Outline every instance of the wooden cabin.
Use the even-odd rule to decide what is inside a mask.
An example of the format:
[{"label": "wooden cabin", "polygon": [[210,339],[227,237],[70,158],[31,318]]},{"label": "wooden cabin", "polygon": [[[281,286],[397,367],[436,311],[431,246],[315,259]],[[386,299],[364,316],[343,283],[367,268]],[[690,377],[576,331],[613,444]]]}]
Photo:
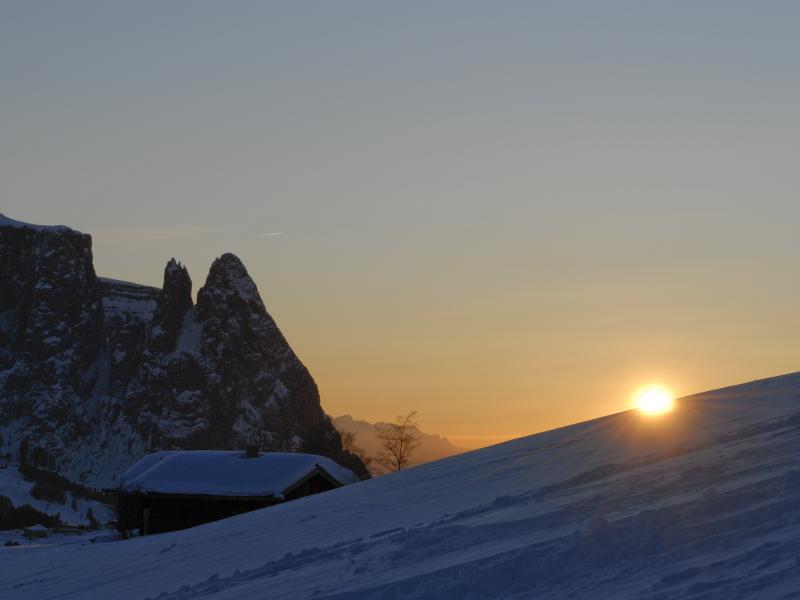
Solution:
[{"label": "wooden cabin", "polygon": [[36,524],[31,526],[24,528],[23,533],[24,537],[29,540],[46,538],[50,535],[50,530],[42,524]]},{"label": "wooden cabin", "polygon": [[245,452],[233,451],[164,451],[145,456],[121,476],[107,492],[118,496],[118,529],[125,533],[137,530],[143,535],[187,528],[305,496],[334,489],[357,481],[357,476],[326,457],[297,453],[265,453],[249,450]]}]

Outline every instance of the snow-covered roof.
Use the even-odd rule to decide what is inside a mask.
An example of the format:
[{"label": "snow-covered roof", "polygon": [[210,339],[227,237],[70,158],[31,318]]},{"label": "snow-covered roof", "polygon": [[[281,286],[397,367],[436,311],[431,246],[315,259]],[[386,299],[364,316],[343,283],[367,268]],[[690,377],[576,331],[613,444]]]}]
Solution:
[{"label": "snow-covered roof", "polygon": [[190,494],[228,496],[268,496],[281,497],[285,491],[320,468],[343,486],[359,480],[354,473],[326,457],[311,454],[268,452],[248,459],[243,451],[162,451],[145,456],[114,482],[113,486],[116,490],[133,493]]},{"label": "snow-covered roof", "polygon": [[48,528],[40,524],[36,524],[25,528],[26,530],[31,531],[48,531]]},{"label": "snow-covered roof", "polygon": [[119,287],[128,287],[133,289],[140,288],[144,288],[148,290],[155,290],[156,292],[160,291],[160,288],[134,282],[102,276],[98,276],[97,278],[100,282],[105,284],[110,287],[118,286]]},{"label": "snow-covered roof", "polygon": [[15,220],[7,217],[0,212],[0,227],[10,227],[20,229],[29,229],[39,231],[46,231],[61,232],[71,230],[69,227],[62,225],[47,226],[43,225],[37,225]]}]

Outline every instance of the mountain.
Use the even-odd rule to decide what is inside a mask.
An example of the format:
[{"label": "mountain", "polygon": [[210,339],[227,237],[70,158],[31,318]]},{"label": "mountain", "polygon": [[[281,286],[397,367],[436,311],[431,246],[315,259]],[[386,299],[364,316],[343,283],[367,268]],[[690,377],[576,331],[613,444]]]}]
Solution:
[{"label": "mountain", "polygon": [[[333,423],[337,430],[341,432],[347,431],[356,434],[356,445],[363,449],[368,456],[375,456],[381,451],[380,443],[376,436],[379,427],[387,424],[382,422],[372,423],[362,420],[357,420],[348,414],[333,418]],[[462,453],[467,450],[453,445],[448,439],[436,434],[427,434],[414,427],[414,433],[419,436],[420,446],[414,451],[413,464],[417,465]]]},{"label": "mountain", "polygon": [[192,598],[215,600],[239,598],[407,599],[550,599],[772,599],[797,597],[800,580],[800,372],[680,399],[674,412],[656,418],[629,411],[489,447],[303,499],[175,533],[101,544],[30,547],[23,552],[0,549],[0,597],[10,600],[94,598],[178,600]]},{"label": "mountain", "polygon": [[162,449],[236,449],[255,443],[266,449],[301,450],[328,456],[367,477],[359,458],[343,452],[339,435],[321,408],[317,386],[264,307],[256,287],[241,261],[230,253],[215,259],[194,304],[189,272],[173,259],[166,266],[161,289],[95,276],[90,236],[63,226],[34,226],[0,216],[0,441],[3,450],[29,466],[57,473],[91,488],[103,487],[146,452]]}]

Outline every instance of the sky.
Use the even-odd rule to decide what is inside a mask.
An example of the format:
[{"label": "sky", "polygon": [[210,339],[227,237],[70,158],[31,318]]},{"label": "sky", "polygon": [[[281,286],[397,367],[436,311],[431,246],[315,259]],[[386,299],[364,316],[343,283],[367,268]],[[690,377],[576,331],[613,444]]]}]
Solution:
[{"label": "sky", "polygon": [[0,2],[0,213],[28,222],[69,225],[92,235],[97,274],[160,286],[165,263],[173,256],[188,266],[197,290],[215,256],[232,251],[243,260],[277,323],[319,384],[324,410],[375,422],[418,409],[422,427],[469,448],[627,409],[636,388],[656,381],[682,395],[800,369],[799,253],[800,3],[786,1],[314,2]]}]

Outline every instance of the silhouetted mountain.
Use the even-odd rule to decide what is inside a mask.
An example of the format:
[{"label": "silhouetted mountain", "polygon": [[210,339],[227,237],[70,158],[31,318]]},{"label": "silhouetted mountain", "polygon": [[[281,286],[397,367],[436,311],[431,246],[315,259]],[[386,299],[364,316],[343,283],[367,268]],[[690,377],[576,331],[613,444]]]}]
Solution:
[{"label": "silhouetted mountain", "polygon": [[[333,418],[333,423],[337,430],[353,432],[356,436],[356,444],[360,447],[370,456],[375,456],[380,450],[380,443],[376,436],[378,427],[387,424],[382,422],[374,423],[355,419],[349,414]],[[465,452],[467,450],[453,445],[447,438],[436,434],[427,434],[415,428],[415,432],[420,436],[420,446],[415,450],[413,464],[421,464]]]},{"label": "silhouetted mountain", "polygon": [[215,260],[194,305],[191,294],[192,282],[186,269],[173,259],[166,265],[162,289],[96,277],[92,261],[91,237],[63,226],[49,227],[29,225],[0,216],[0,441],[7,451],[18,454],[22,445],[22,459],[90,486],[102,486],[147,452],[160,449],[236,449],[255,442],[267,449],[306,451],[326,455],[364,476],[365,469],[357,457],[342,452],[340,436],[322,410],[317,386],[266,310],[255,285],[241,261],[230,253]]}]

